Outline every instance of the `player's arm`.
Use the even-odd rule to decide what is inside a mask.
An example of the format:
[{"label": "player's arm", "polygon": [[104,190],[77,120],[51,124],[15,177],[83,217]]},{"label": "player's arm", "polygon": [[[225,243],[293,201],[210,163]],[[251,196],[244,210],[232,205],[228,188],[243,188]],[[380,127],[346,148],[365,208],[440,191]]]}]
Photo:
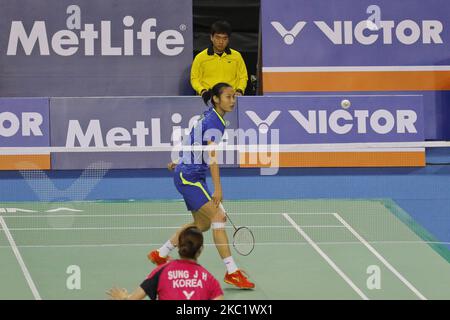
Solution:
[{"label": "player's arm", "polygon": [[176,159],[178,160],[172,161],[169,163],[168,163],[167,167],[169,171],[173,171],[179,162],[180,159]]},{"label": "player's arm", "polygon": [[135,289],[135,290],[132,294],[128,296],[127,300],[141,300],[145,298],[146,296],[146,294],[144,290],[140,287],[139,287]]},{"label": "player's arm", "polygon": [[220,296],[215,297],[217,298],[211,299],[214,300],[224,300],[224,295],[220,295]]},{"label": "player's arm", "polygon": [[146,294],[142,288],[137,288],[133,293],[129,294],[128,293],[126,289],[113,287],[113,288],[106,292],[111,298],[113,300],[141,300],[145,298]]},{"label": "player's arm", "polygon": [[[219,164],[218,166],[217,154],[216,150],[209,150],[209,155],[210,165],[209,163],[211,175],[214,187],[214,192],[212,196],[212,199],[216,206],[217,207],[218,207],[222,200],[223,195],[222,194],[222,189],[220,179]],[[215,143],[211,141],[208,141],[208,145],[212,145],[211,146],[215,145]]]}]

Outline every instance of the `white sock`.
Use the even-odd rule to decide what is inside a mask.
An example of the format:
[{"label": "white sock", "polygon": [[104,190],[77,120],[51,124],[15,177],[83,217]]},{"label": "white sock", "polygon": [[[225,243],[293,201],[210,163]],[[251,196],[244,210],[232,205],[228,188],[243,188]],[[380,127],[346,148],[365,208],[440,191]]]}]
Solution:
[{"label": "white sock", "polygon": [[233,273],[238,270],[238,268],[232,256],[231,256],[224,259],[223,260],[227,269],[227,271],[229,274]]},{"label": "white sock", "polygon": [[159,250],[158,248],[159,255],[162,257],[167,257],[169,254],[175,247],[170,241],[169,239]]}]

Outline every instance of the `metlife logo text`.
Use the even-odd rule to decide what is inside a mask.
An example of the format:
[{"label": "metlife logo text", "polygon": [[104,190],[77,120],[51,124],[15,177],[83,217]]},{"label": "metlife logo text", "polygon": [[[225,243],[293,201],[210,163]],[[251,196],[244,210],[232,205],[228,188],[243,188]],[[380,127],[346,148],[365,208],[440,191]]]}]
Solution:
[{"label": "metlife logo text", "polygon": [[[84,23],[81,8],[76,5],[70,5],[66,11],[67,16],[65,29],[55,31],[48,29],[48,24],[44,19],[31,22],[32,27],[27,30],[26,25],[30,25],[30,21],[15,20],[11,22],[6,53],[7,56],[28,55],[36,54],[42,56],[55,55],[65,57],[76,55],[93,56],[150,56],[158,52],[163,55],[171,57],[180,55],[183,51],[185,44],[184,33],[188,27],[183,22],[170,29],[163,29],[159,27],[164,17],[149,17],[142,21],[138,21],[131,15],[124,15],[122,21],[101,20]],[[113,44],[112,39],[116,39],[112,31],[116,25],[120,25],[121,32],[120,39],[121,44]]]}]

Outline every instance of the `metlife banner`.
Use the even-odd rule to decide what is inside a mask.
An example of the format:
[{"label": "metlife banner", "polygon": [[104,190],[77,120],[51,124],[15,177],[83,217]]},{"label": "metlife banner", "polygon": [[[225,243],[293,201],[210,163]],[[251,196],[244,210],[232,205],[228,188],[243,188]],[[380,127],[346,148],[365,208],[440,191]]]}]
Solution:
[{"label": "metlife banner", "polygon": [[[52,154],[52,169],[84,169],[94,166],[106,166],[112,169],[137,168],[165,168],[170,161],[173,153],[160,151],[138,151],[128,152],[134,147],[157,147],[168,148],[181,143],[183,136],[187,134],[202,113],[207,109],[200,97],[185,97],[95,98],[52,98],[50,103],[51,117],[51,144],[55,147],[69,147],[124,148],[124,152],[104,152],[97,150],[93,152],[60,152]],[[228,125],[226,130],[233,130],[237,128],[237,111],[226,115]],[[230,166],[236,166],[235,162],[231,162]]]},{"label": "metlife banner", "polygon": [[[340,167],[423,166],[425,159],[424,148],[385,147],[381,148],[339,148],[339,144],[350,143],[420,142],[424,141],[423,102],[421,96],[412,95],[392,96],[318,96],[288,97],[284,96],[240,97],[233,112],[226,114],[225,119],[228,123],[222,142],[231,147],[236,144],[257,147],[257,151],[240,152],[239,156],[234,152],[223,151],[220,160],[221,166],[242,167]],[[52,152],[52,169],[82,169],[105,166],[109,169],[144,168],[165,168],[174,155],[170,152],[140,151],[139,147],[159,147],[171,149],[175,145],[180,145],[183,135],[188,134],[205,108],[200,97],[123,97],[119,98],[51,98],[50,103],[51,147],[94,148],[80,152]],[[323,144],[330,144],[336,148],[320,149]],[[291,149],[292,145],[301,145],[304,147]],[[101,149],[114,147],[114,151]],[[312,143],[314,148],[304,148]],[[263,145],[270,145],[269,149],[264,149]],[[288,149],[279,149],[278,145]]]},{"label": "metlife banner", "polygon": [[0,22],[0,95],[12,97],[37,97],[126,96],[178,95],[190,94],[189,83],[189,70],[192,59],[192,0],[79,0],[75,1],[63,0],[0,0],[2,18]]}]

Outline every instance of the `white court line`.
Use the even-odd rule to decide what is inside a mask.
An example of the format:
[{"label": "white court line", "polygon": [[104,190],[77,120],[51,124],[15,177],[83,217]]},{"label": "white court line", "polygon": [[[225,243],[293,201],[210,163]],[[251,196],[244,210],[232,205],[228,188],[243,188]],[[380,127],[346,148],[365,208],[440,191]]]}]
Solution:
[{"label": "white court line", "polygon": [[340,276],[341,276],[360,297],[365,300],[369,300],[367,296],[361,291],[343,271],[329,258],[311,238],[304,232],[302,228],[298,226],[294,220],[287,214],[283,212],[283,216],[302,236],[325,260],[338,274]]},{"label": "white court line", "polygon": [[427,298],[422,294],[405,278],[379,253],[360,235],[337,213],[334,213],[334,215],[352,234],[372,252],[390,271],[396,276],[412,291],[422,300],[427,300]]},{"label": "white court line", "polygon": [[[165,218],[174,217],[192,217],[192,214],[181,214],[173,213],[157,214],[159,213],[151,214],[91,214],[57,214],[59,215],[51,214],[44,214],[26,215],[16,214],[15,215],[3,214],[4,217],[8,218],[48,218],[52,217],[59,218],[59,217],[64,218],[64,217],[71,218],[99,217],[118,217],[122,218],[133,217],[167,217]],[[253,213],[232,213],[232,215],[244,215],[242,216],[251,215],[274,215],[278,216],[280,214],[279,212],[273,213],[269,213],[265,212],[261,213]],[[307,212],[303,213],[288,213],[291,215],[329,215],[331,216],[335,213],[326,213],[320,212],[316,213],[312,212]]]},{"label": "white court line", "polygon": [[[124,243],[112,244],[103,243],[99,244],[70,244],[62,245],[54,244],[32,245],[18,245],[17,248],[80,248],[87,247],[85,248],[106,247],[137,247],[160,246],[162,243]],[[378,244],[423,244],[450,244],[450,242],[435,242],[413,241],[372,241],[369,243]],[[255,246],[261,247],[268,246],[293,245],[298,246],[304,246],[309,245],[309,243],[301,241],[290,242],[288,241],[285,242],[281,241],[278,242],[271,242],[255,243]],[[340,246],[345,245],[361,245],[361,241],[353,241],[351,242],[316,242],[316,244],[325,245],[336,245]],[[204,246],[215,246],[215,243],[205,243]],[[0,248],[10,248],[10,246],[6,246],[0,245]]]},{"label": "white court line", "polygon": [[2,216],[0,214],[0,224],[7,238],[16,258],[21,268],[27,282],[30,288],[35,299],[36,300],[42,300],[38,291],[25,264],[20,253],[12,236]]},{"label": "white court line", "polygon": [[[181,226],[159,226],[153,227],[147,226],[149,227],[48,227],[26,228],[9,228],[9,230],[18,231],[67,231],[74,230],[72,231],[95,230],[148,230],[171,229],[179,229]],[[279,226],[273,225],[257,226],[253,226],[249,225],[248,228],[261,229],[274,228],[272,229],[278,228],[287,229],[292,227],[284,225]],[[344,226],[340,225],[306,225],[302,228],[345,228]],[[227,229],[234,229],[234,226],[226,226]]]},{"label": "white court line", "polygon": [[280,152],[303,152],[315,150],[316,151],[346,151],[362,149],[393,148],[397,149],[410,148],[415,149],[431,147],[450,147],[450,141],[412,141],[410,142],[368,142],[334,143],[288,144],[268,144],[240,145],[229,144],[201,146],[167,146],[169,147],[153,146],[140,147],[134,146],[104,147],[0,147],[0,155],[7,155],[47,153],[78,153],[87,152],[92,153],[115,152],[151,152],[196,151],[211,151],[209,150],[224,151],[257,152],[263,152],[268,150]]}]

